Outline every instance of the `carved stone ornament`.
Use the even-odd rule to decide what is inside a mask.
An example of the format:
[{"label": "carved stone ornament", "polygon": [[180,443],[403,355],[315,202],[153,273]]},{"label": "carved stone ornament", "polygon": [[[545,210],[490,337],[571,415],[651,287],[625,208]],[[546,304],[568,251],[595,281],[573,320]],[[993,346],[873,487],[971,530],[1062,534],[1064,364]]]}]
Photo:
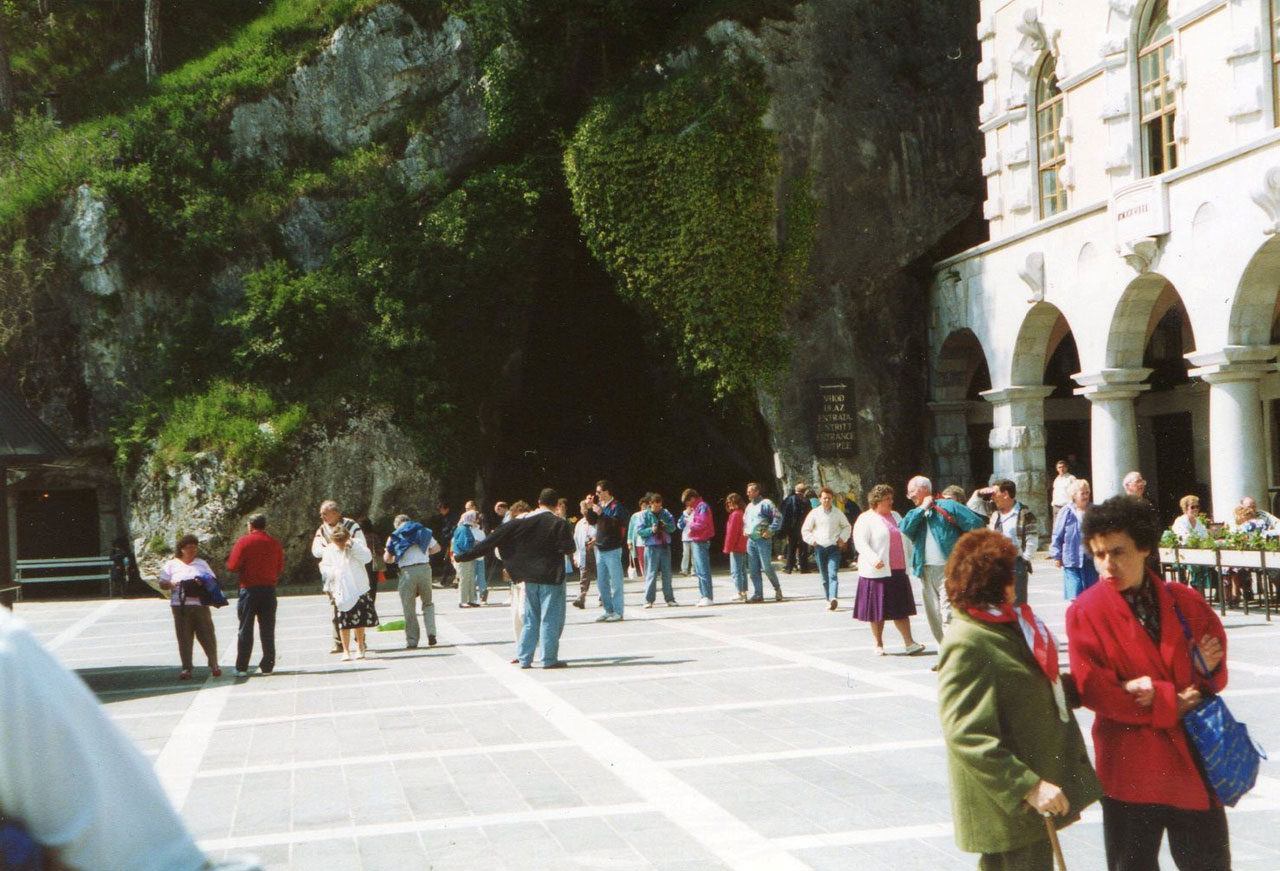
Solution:
[{"label": "carved stone ornament", "polygon": [[1280,233],[1280,167],[1271,167],[1265,174],[1261,183],[1250,191],[1251,199],[1266,213],[1268,223],[1264,231],[1267,235],[1274,235]]},{"label": "carved stone ornament", "polygon": [[1121,241],[1117,246],[1117,251],[1124,259],[1128,265],[1140,274],[1145,274],[1150,270],[1157,256],[1159,244],[1155,237],[1143,237],[1134,239]]},{"label": "carved stone ornament", "polygon": [[1110,6],[1114,11],[1127,18],[1131,18],[1133,14],[1136,4],[1136,0],[1110,0]]},{"label": "carved stone ornament", "polygon": [[1048,38],[1044,27],[1038,18],[1037,10],[1033,8],[1026,8],[1016,26],[1017,31],[1022,34],[1030,45],[1037,51],[1043,51],[1048,45]]},{"label": "carved stone ornament", "polygon": [[1045,269],[1044,256],[1042,252],[1037,251],[1027,255],[1024,262],[1017,270],[1019,277],[1027,284],[1031,292],[1028,302],[1035,303],[1043,301],[1045,294]]}]

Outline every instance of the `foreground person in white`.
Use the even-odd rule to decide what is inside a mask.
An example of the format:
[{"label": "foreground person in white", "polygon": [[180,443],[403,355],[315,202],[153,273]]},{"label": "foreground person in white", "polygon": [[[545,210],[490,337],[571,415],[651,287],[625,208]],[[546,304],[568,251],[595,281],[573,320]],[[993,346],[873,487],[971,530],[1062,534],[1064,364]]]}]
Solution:
[{"label": "foreground person in white", "polygon": [[214,871],[252,871],[260,866],[250,859],[215,864],[207,860],[170,804],[150,764],[105,713],[85,684],[60,665],[6,609],[0,609],[0,792],[2,815],[21,824],[35,841],[47,848],[56,868],[80,871]]}]

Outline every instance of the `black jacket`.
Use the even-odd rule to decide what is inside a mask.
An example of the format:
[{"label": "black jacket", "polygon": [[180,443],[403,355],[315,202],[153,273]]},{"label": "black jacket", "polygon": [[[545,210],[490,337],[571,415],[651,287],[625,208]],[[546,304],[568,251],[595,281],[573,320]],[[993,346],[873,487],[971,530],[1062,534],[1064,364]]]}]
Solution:
[{"label": "black jacket", "polygon": [[512,581],[562,586],[564,582],[564,557],[575,551],[571,524],[548,510],[540,510],[531,514],[502,524],[467,554],[455,557],[460,563],[492,554],[495,548],[501,548],[503,561]]}]

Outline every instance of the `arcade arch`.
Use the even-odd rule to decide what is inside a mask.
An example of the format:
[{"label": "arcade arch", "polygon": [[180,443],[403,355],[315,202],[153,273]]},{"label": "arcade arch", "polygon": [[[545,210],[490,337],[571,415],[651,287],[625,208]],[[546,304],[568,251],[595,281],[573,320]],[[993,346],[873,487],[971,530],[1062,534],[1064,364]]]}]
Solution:
[{"label": "arcade arch", "polygon": [[949,334],[940,348],[933,379],[931,408],[933,425],[932,448],[939,465],[935,472],[940,487],[955,482],[968,490],[990,480],[994,468],[989,440],[991,410],[981,394],[991,389],[990,369],[981,342],[972,330],[963,328]]}]

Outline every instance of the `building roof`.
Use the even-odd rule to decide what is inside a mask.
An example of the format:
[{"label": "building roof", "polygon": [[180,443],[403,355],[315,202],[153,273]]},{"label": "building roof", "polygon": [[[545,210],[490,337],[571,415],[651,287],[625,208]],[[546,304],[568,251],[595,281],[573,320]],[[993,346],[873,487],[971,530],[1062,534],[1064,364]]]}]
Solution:
[{"label": "building roof", "polygon": [[15,394],[0,386],[0,464],[70,456],[73,451]]}]

